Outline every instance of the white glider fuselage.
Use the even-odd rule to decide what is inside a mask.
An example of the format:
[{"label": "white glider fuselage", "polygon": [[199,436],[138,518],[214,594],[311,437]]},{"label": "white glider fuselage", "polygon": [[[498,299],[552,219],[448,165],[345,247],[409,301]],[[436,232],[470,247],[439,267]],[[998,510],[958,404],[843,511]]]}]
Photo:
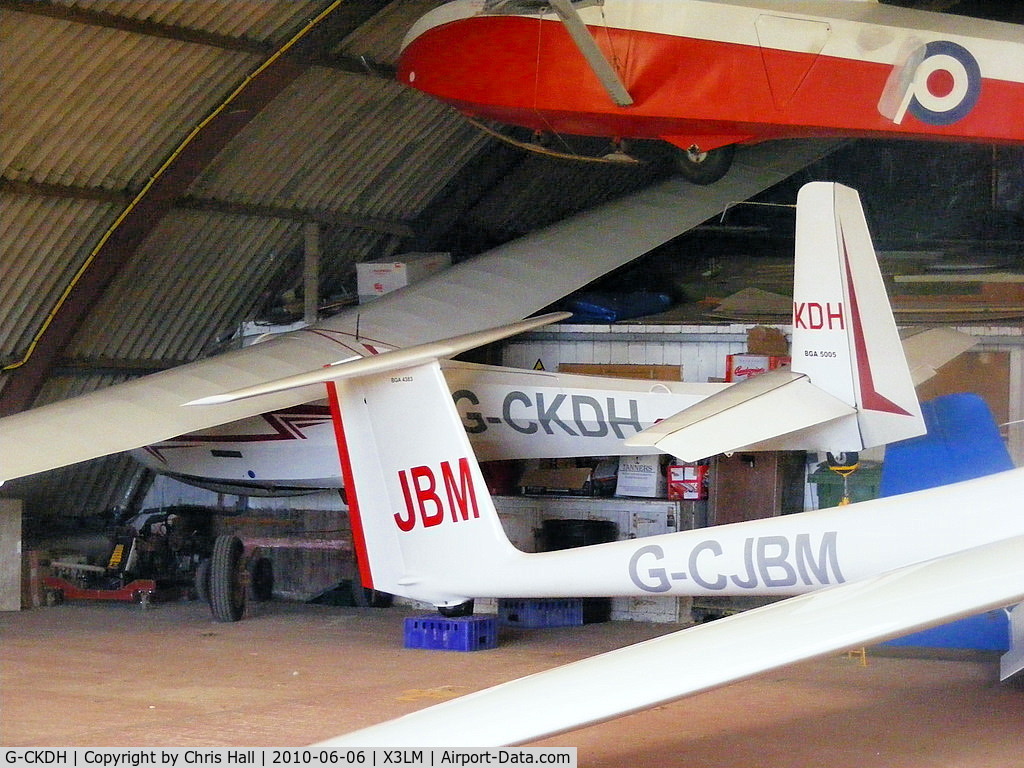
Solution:
[{"label": "white glider fuselage", "polygon": [[[604,456],[658,452],[654,447],[627,447],[623,441],[729,385],[642,381],[522,370],[447,361],[444,367],[445,377],[477,457],[483,461],[510,459]],[[137,459],[151,469],[195,485],[254,495],[283,494],[343,487],[334,432],[326,400],[252,418],[155,444],[133,452]],[[415,422],[409,428],[422,428]]]},{"label": "white glider fuselage", "polygon": [[[436,344],[392,351],[254,387],[242,388],[189,405],[235,401],[317,382],[325,383],[363,585],[442,606],[455,606],[475,597],[581,595],[796,594],[959,550],[975,536],[977,544],[1024,533],[1024,524],[991,507],[977,532],[962,533],[958,516],[942,514],[937,535],[918,536],[939,500],[910,504],[885,499],[874,503],[879,513],[865,515],[863,505],[551,553],[529,554],[516,550],[506,538],[477,460],[539,453],[538,444],[559,455],[567,448],[575,455],[627,452],[641,446],[697,458],[754,444],[770,448],[775,440],[817,450],[852,451],[922,434],[925,428],[910,366],[904,355],[857,193],[838,184],[807,184],[798,196],[792,369],[766,373],[735,385],[713,385],[672,394],[669,383],[636,382],[452,364],[447,377],[439,359],[565,317],[549,315]],[[444,564],[452,552],[461,553],[455,562]],[[596,440],[591,451],[579,447]]]},{"label": "white glider fuselage", "polygon": [[[947,487],[816,511],[551,552],[523,553],[508,543],[437,362],[371,377],[339,380],[336,385],[344,436],[343,457],[356,492],[348,497],[361,562],[368,565],[363,584],[437,605],[454,605],[473,597],[740,595],[791,595],[846,583],[969,548],[1024,534],[1024,515],[1009,513],[1013,491],[1024,479],[1023,469]],[[421,425],[416,435],[378,425],[405,422],[415,416]],[[971,525],[963,525],[964,504],[972,506]]]},{"label": "white glider fuselage", "polygon": [[[914,390],[916,370],[933,368],[962,349],[944,341],[938,359],[907,361],[856,193],[836,186],[834,199],[820,204],[840,214],[818,219],[804,215],[798,219],[792,334],[793,368],[773,371],[737,384],[693,383],[623,379],[515,369],[446,361],[442,365],[448,389],[478,460],[611,456],[663,452],[691,461],[733,450],[858,451],[920,434],[925,430]],[[134,453],[146,466],[196,485],[252,495],[297,493],[306,490],[344,487],[335,449],[336,439],[326,404],[314,403],[256,417],[152,445]],[[405,430],[424,430],[425,414],[415,414],[393,426]]]},{"label": "white glider fuselage", "polygon": [[[429,743],[487,745],[517,743],[633,711],[785,664],[1015,603],[1024,597],[1018,548],[1024,539],[1024,519],[1013,503],[1024,481],[1024,469],[1015,469],[946,486],[827,509],[551,552],[525,553],[510,545],[437,359],[368,375],[338,373],[328,384],[363,585],[433,603],[451,613],[474,597],[769,595],[794,598],[673,636],[655,656],[660,664],[639,666],[659,640],[497,687],[328,742],[333,745],[381,743]],[[914,432],[919,408],[902,361],[891,361],[905,373],[889,380],[886,369],[858,364],[894,342],[888,328],[868,339],[850,335],[845,361],[835,337],[811,335],[807,365],[784,374],[774,385],[735,395],[736,387],[710,396],[696,407],[700,417],[671,418],[647,434],[653,441],[688,443],[692,427],[717,421],[750,403],[776,404],[778,394],[808,378],[823,386],[844,367],[856,410],[876,413],[836,417],[875,435]],[[879,307],[860,290],[875,280],[863,268],[863,213],[855,193],[843,186],[818,183],[805,186],[798,200],[798,261],[808,250],[800,230],[822,234],[822,257],[831,259],[846,283],[840,303],[821,282],[821,314],[804,314],[799,322],[819,331],[849,330]],[[1024,629],[1011,612],[1011,648],[1000,664],[1003,678],[1024,669]],[[649,669],[672,665],[675,647],[696,661],[683,676],[661,675],[649,682]],[[592,670],[611,675],[619,683],[581,696],[572,694]],[[411,434],[393,427],[416,420],[422,428]],[[496,724],[495,711],[515,712],[529,711]],[[793,315],[810,311],[797,295]],[[724,642],[733,652],[713,657]],[[547,691],[559,702],[547,707]],[[531,704],[544,711],[533,718]],[[721,407],[703,408],[715,399]]]}]

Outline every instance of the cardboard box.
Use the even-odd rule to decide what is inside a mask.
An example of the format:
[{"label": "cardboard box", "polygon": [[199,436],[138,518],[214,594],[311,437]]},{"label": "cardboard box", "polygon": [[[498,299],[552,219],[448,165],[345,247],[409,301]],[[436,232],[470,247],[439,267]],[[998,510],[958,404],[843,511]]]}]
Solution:
[{"label": "cardboard box", "polygon": [[356,265],[357,279],[357,291],[360,303],[366,303],[397,289],[414,283],[449,266],[451,262],[450,253],[438,252],[434,253],[409,253],[401,255],[399,260],[388,262],[364,262]]},{"label": "cardboard box", "polygon": [[619,460],[615,497],[629,496],[652,498],[664,498],[666,494],[666,477],[661,468],[661,454],[645,455],[622,456]]},{"label": "cardboard box", "polygon": [[630,379],[640,379],[656,381],[683,381],[682,372],[682,366],[674,365],[611,364],[595,363],[559,363],[558,368],[559,372],[567,373]]},{"label": "cardboard box", "polygon": [[685,464],[687,465],[668,465],[667,470],[667,495],[670,500],[699,500],[707,498],[706,478],[709,467],[705,465]]},{"label": "cardboard box", "polygon": [[774,356],[786,356],[789,351],[789,343],[784,333],[778,329],[764,326],[756,326],[747,330],[747,352],[751,354]]},{"label": "cardboard box", "polygon": [[745,354],[732,354],[726,356],[726,382],[734,382],[749,378],[790,364],[791,360],[790,356],[776,356]]},{"label": "cardboard box", "polygon": [[588,494],[592,472],[591,468],[563,467],[547,468],[531,467],[525,470],[519,483],[525,494],[560,494],[583,495]]}]

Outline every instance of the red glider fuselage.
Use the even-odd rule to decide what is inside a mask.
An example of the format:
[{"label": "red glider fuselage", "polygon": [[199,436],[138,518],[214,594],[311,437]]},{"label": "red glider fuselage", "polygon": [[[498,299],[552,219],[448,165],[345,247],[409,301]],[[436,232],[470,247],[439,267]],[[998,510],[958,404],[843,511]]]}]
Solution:
[{"label": "red glider fuselage", "polygon": [[455,0],[424,16],[407,34],[399,64],[400,81],[442,100],[471,116],[557,133],[626,138],[659,138],[685,148],[713,149],[720,146],[779,138],[827,136],[926,138],[1001,143],[1024,143],[1024,31],[1020,26],[892,7],[865,0],[612,0],[573,4],[587,29],[632,99],[632,104],[618,107],[554,11],[537,12],[541,4]]}]

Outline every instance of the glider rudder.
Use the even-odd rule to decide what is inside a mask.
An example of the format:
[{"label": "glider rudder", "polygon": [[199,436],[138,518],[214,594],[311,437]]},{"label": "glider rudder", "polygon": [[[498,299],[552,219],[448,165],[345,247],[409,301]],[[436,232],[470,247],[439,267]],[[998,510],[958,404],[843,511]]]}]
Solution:
[{"label": "glider rudder", "polygon": [[856,420],[841,435],[842,444],[829,445],[826,450],[849,451],[885,444],[924,433],[925,429],[914,386],[858,193],[849,187],[832,183],[817,182],[804,185],[798,196],[792,332],[792,371],[808,375],[812,385],[856,408]]},{"label": "glider rudder", "polygon": [[354,537],[364,586],[430,603],[445,610],[467,602],[473,596],[467,592],[475,577],[519,554],[506,537],[437,360],[402,369],[332,382],[332,400]]}]

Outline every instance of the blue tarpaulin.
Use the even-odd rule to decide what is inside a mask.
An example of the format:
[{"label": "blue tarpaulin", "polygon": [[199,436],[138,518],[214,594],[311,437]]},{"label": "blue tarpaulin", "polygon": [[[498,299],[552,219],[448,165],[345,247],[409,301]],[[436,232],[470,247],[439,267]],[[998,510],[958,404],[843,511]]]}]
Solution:
[{"label": "blue tarpaulin", "polygon": [[[1010,469],[1014,466],[991,411],[981,397],[972,393],[959,393],[940,397],[921,404],[928,434],[889,445],[886,450],[879,490],[881,496],[891,496],[962,481]],[[1009,650],[1009,623],[1005,610],[996,610],[889,641],[887,645],[996,651]],[[970,509],[964,509],[963,525],[970,526]]]},{"label": "blue tarpaulin", "polygon": [[573,312],[572,322],[583,323],[608,323],[663,312],[672,305],[672,298],[666,294],[642,291],[629,293],[605,293],[591,292],[579,294],[568,299],[568,309]]},{"label": "blue tarpaulin", "polygon": [[942,396],[921,404],[928,434],[889,445],[886,450],[880,485],[880,496],[890,496],[944,485],[1011,469],[1014,465],[989,408],[981,397],[970,392]]}]

